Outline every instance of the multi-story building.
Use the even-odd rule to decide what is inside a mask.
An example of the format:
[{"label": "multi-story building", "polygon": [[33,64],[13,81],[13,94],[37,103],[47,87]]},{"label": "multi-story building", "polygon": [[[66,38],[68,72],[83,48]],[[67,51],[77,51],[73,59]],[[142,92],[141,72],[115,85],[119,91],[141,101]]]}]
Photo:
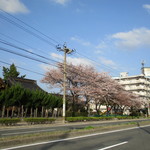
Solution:
[{"label": "multi-story building", "polygon": [[146,67],[145,68],[143,64],[141,71],[142,71],[141,75],[130,76],[129,77],[127,72],[124,72],[120,73],[120,77],[115,77],[114,79],[118,81],[125,89],[125,90],[130,91],[141,96],[142,97],[146,100],[147,100],[148,109],[149,115],[150,113],[149,105],[150,103],[150,68]]}]

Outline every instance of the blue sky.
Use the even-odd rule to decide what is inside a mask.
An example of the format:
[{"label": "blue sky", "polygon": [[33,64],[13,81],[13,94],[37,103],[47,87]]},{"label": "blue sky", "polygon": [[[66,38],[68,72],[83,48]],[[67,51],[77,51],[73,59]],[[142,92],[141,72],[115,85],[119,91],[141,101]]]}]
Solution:
[{"label": "blue sky", "polygon": [[[150,67],[150,13],[150,0],[0,0],[0,9],[12,15],[38,30],[51,38],[51,40],[41,35],[40,36],[50,42],[49,44],[24,31],[3,19],[2,20],[2,15],[18,23],[32,32],[37,33],[35,31],[14,19],[13,17],[3,12],[0,12],[0,39],[7,41],[27,50],[57,61],[62,61],[63,57],[63,53],[56,50],[55,45],[60,44],[64,44],[65,41],[68,47],[77,51],[71,55],[68,55],[68,61],[78,65],[80,63],[88,65],[92,65],[97,68],[98,71],[102,71],[109,72],[111,76],[119,76],[119,72],[129,72],[129,75],[137,75],[142,73],[140,72],[141,66],[141,61],[145,60],[145,67]],[[44,74],[47,68],[52,66],[44,64],[34,61],[0,50],[0,60],[9,63],[14,63],[18,66],[37,72]],[[18,68],[18,71],[22,74],[26,74],[26,78],[35,79],[41,87],[48,91],[49,91],[46,86],[40,83],[42,76],[37,74],[26,71]],[[0,42],[0,47],[8,49],[26,55],[37,58],[37,57],[1,43]],[[0,62],[0,77],[2,77],[2,66],[9,66]],[[48,62],[55,65],[53,61]],[[42,60],[44,59],[38,58]]]}]

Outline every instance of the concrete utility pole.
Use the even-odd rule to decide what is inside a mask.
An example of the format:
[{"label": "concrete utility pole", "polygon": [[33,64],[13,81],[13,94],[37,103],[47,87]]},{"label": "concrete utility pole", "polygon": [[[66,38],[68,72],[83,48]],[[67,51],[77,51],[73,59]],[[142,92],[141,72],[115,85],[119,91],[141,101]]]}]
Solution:
[{"label": "concrete utility pole", "polygon": [[63,86],[63,90],[64,88],[63,93],[63,123],[65,123],[66,111],[66,79],[67,75],[66,68],[66,58],[67,54],[69,54],[73,52],[75,50],[72,50],[68,48],[67,47],[64,43],[63,47],[62,49],[59,45],[55,47],[60,51],[63,51],[64,53],[64,62],[63,63],[64,67],[63,70],[64,68],[63,72],[64,76],[63,82],[64,80]]}]

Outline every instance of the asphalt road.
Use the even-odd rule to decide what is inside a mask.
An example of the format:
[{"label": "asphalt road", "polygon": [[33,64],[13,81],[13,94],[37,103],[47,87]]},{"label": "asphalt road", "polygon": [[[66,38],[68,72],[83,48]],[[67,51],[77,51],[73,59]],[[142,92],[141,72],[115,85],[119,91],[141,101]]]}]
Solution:
[{"label": "asphalt road", "polygon": [[113,121],[115,122],[111,121],[104,122],[92,123],[93,122],[88,123],[84,123],[83,125],[83,123],[73,124],[59,125],[55,125],[55,124],[52,126],[43,126],[39,127],[32,125],[32,127],[27,127],[29,126],[22,128],[18,128],[18,127],[10,129],[0,129],[0,137],[12,136],[19,135],[28,134],[44,132],[48,132],[62,130],[77,129],[81,129],[86,127],[87,126],[107,126],[120,124],[130,122],[134,122],[132,121],[136,122],[145,121],[150,121],[150,119],[145,120],[145,119],[143,120],[139,120],[123,121]]},{"label": "asphalt road", "polygon": [[[11,149],[20,150],[108,150],[150,150],[150,126],[149,126],[137,127],[128,129],[111,131],[107,132],[99,133],[83,136],[73,138],[63,139],[55,141],[51,141],[43,143],[37,143],[34,145],[28,145],[20,147],[15,147]],[[64,135],[64,137],[66,136],[67,138],[67,135]],[[4,149],[7,150],[9,149]]]}]

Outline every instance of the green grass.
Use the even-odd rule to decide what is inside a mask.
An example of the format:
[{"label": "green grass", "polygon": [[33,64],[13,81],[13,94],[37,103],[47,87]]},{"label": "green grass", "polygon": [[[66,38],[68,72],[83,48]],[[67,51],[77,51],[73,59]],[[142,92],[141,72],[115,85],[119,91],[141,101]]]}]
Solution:
[{"label": "green grass", "polygon": [[90,130],[96,128],[92,126],[87,126],[83,129]]}]

